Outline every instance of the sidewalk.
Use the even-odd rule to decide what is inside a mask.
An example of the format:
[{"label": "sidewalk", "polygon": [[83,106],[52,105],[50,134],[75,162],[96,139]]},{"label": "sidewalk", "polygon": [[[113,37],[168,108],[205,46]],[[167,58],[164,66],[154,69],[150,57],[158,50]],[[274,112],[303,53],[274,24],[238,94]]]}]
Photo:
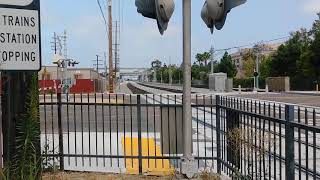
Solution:
[{"label": "sidewalk", "polygon": [[320,96],[320,91],[291,91],[286,93],[292,94],[305,95],[317,96]]}]

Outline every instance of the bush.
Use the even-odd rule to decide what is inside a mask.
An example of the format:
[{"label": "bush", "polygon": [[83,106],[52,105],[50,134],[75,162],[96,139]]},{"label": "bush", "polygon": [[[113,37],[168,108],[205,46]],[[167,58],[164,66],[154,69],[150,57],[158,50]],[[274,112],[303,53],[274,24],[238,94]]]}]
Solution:
[{"label": "bush", "polygon": [[[245,79],[234,79],[234,87],[237,88],[238,88],[239,85],[241,85],[241,88],[253,88],[254,86],[254,82],[253,78],[249,78]],[[266,81],[265,80],[265,79],[260,78],[259,81],[259,87],[263,89],[264,88],[265,88]]]},{"label": "bush", "polygon": [[241,88],[253,88],[254,84],[254,83],[253,79],[234,79],[234,87],[237,88],[238,88],[239,85],[241,85]]}]

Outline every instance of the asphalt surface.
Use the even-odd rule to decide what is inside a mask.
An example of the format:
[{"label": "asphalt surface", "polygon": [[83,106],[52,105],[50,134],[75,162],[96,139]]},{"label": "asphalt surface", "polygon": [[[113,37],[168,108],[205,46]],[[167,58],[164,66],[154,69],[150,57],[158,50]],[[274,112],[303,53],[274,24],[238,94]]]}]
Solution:
[{"label": "asphalt surface", "polygon": [[[65,132],[120,132],[129,131],[138,132],[138,118],[136,102],[136,99],[133,99],[131,103],[125,104],[121,103],[110,105],[106,104],[94,105],[87,105],[84,102],[83,105],[78,105],[72,104],[67,105],[65,104],[61,106],[61,113],[62,131]],[[40,106],[41,131],[44,133],[58,132],[58,106],[51,104],[44,104]],[[141,123],[142,131],[153,131],[155,130],[159,132],[160,126],[160,106],[147,108],[143,106],[141,109]],[[156,122],[156,128],[154,125],[154,119]]]}]

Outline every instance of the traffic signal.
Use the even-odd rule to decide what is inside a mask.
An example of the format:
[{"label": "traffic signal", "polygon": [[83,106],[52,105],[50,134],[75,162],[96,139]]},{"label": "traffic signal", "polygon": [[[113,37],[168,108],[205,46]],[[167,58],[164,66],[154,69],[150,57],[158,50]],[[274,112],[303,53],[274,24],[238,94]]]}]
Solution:
[{"label": "traffic signal", "polygon": [[245,0],[206,0],[203,7],[201,12],[201,16],[203,20],[207,26],[211,31],[211,33],[213,33],[214,27],[220,31],[223,27],[225,23],[227,16],[227,15],[233,8],[243,4],[247,1]]},{"label": "traffic signal", "polygon": [[157,21],[159,32],[160,32],[162,36],[164,32],[167,28],[171,17],[174,11],[175,5],[173,0],[136,0],[135,3],[138,13],[142,14],[145,17],[153,19],[156,19]]}]

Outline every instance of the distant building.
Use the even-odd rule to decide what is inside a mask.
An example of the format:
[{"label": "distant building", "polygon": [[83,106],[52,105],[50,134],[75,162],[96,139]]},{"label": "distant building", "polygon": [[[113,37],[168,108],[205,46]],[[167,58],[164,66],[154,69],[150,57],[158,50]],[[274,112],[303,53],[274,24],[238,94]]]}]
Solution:
[{"label": "distant building", "polygon": [[243,66],[244,62],[243,64],[243,58],[244,54],[248,53],[252,49],[245,48],[247,49],[241,49],[234,53],[230,54],[230,55],[232,59],[232,60],[236,66],[237,70],[237,74],[236,76],[237,78],[241,78],[244,77]]},{"label": "distant building", "polygon": [[39,76],[39,87],[41,91],[46,92],[50,91],[51,92],[61,92],[61,79],[71,79],[70,85],[71,83],[70,93],[83,93],[104,92],[106,89],[106,78],[100,74],[93,68],[68,68],[67,72],[63,73],[59,67],[55,66],[43,66],[41,70],[38,74]]},{"label": "distant building", "polygon": [[[237,73],[236,78],[245,78],[244,69],[243,70],[244,62],[244,58],[243,60],[244,55],[250,52],[253,52],[254,49],[252,48],[244,48],[246,49],[241,49],[234,53],[230,54],[231,57],[233,61],[236,66],[237,70]],[[278,43],[276,44],[263,44],[261,47],[260,55],[261,54],[265,56],[266,56],[270,55],[275,52],[282,43]]]}]

